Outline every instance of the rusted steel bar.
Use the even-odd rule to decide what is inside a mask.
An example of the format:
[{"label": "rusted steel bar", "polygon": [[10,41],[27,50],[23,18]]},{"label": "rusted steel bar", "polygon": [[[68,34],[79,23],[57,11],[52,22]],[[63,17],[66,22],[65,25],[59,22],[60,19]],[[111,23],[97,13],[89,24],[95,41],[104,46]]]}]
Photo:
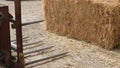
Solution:
[{"label": "rusted steel bar", "polygon": [[[27,22],[23,22],[22,25],[23,26],[34,24],[39,23],[45,21],[43,20],[38,20],[40,21],[35,21]],[[12,24],[12,27],[13,29],[17,27],[16,26],[15,24]],[[13,23],[16,21],[12,20],[10,21]]]},{"label": "rusted steel bar", "polygon": [[39,23],[44,21],[45,20],[40,20],[38,21],[34,21],[30,22],[22,23],[22,26],[34,24]]},{"label": "rusted steel bar", "polygon": [[24,63],[24,59],[23,48],[22,37],[22,33],[21,20],[21,0],[14,0],[15,6],[15,20],[16,28],[16,32],[17,46],[17,68],[25,68]]},{"label": "rusted steel bar", "polygon": [[69,52],[64,52],[66,53],[62,53],[51,56],[40,59],[30,62],[29,62],[24,65],[29,65],[34,63],[42,61],[53,58],[59,57],[67,54]]}]

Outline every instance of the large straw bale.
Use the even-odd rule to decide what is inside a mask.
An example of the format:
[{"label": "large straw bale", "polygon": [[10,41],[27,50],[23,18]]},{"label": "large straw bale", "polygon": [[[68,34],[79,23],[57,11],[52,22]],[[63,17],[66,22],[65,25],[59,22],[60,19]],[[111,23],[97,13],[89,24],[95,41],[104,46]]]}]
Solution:
[{"label": "large straw bale", "polygon": [[44,7],[46,26],[47,30],[57,33],[61,35],[65,35],[71,37],[79,39],[91,41],[100,45],[108,49],[111,49],[116,46],[120,44],[120,4],[118,0],[44,0]]}]

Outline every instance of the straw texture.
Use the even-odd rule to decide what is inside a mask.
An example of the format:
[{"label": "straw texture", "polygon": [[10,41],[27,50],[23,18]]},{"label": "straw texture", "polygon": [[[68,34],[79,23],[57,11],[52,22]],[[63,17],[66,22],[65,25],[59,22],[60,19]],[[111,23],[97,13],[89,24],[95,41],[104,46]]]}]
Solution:
[{"label": "straw texture", "polygon": [[44,8],[44,12],[46,24],[46,29],[52,32],[54,32],[60,35],[64,35],[70,37],[82,40],[85,40],[93,42],[98,44],[107,49],[111,49],[120,44],[120,7],[119,0],[43,0]]}]

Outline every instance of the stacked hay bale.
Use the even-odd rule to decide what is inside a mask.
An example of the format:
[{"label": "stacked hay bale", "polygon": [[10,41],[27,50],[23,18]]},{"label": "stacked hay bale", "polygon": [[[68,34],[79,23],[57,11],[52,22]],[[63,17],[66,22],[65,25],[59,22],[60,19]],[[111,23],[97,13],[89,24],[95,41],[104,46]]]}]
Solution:
[{"label": "stacked hay bale", "polygon": [[45,15],[46,27],[49,31],[57,33],[61,35],[65,35],[71,37],[79,39],[91,41],[100,45],[108,49],[111,49],[116,46],[120,44],[120,4],[118,0],[44,0],[44,9]]}]

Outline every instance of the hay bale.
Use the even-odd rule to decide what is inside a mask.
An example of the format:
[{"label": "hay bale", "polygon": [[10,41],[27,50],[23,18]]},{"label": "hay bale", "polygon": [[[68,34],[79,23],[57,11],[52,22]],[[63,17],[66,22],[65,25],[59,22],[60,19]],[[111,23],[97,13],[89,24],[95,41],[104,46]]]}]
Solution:
[{"label": "hay bale", "polygon": [[104,47],[104,48],[111,49],[116,46],[120,44],[120,4],[118,0],[44,0],[44,7],[46,26],[47,30],[57,33],[61,35],[65,35],[71,37],[79,39],[91,41],[100,45]]}]

